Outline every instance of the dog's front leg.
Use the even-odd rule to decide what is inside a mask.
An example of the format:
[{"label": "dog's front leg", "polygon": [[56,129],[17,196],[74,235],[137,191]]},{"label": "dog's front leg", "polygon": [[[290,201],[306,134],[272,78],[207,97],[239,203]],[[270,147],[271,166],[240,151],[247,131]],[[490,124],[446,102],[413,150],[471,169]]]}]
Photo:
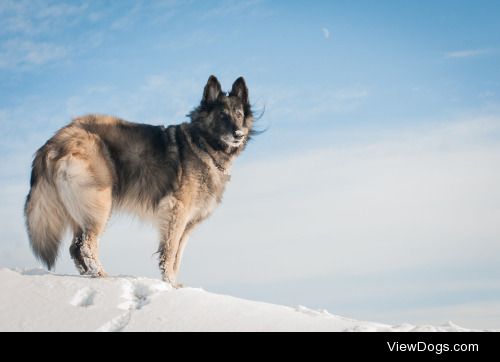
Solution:
[{"label": "dog's front leg", "polygon": [[163,219],[160,225],[160,243],[158,251],[159,253],[159,265],[162,275],[162,279],[177,288],[178,286],[176,282],[177,271],[175,268],[176,256],[177,256],[181,239],[187,224],[183,209],[180,205],[176,205]]}]

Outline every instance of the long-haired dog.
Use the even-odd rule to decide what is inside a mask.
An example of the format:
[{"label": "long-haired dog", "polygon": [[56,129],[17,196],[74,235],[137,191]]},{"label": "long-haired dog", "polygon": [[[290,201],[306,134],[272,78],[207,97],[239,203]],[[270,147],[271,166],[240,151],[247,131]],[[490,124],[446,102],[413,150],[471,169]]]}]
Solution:
[{"label": "long-haired dog", "polygon": [[98,241],[112,212],[116,210],[124,210],[152,220],[159,230],[159,264],[163,279],[175,285],[183,252],[192,229],[209,216],[221,200],[226,184],[230,178],[230,170],[232,163],[245,147],[252,133],[253,119],[246,85],[242,76],[235,81],[229,94],[222,92],[220,82],[212,75],[205,86],[201,103],[189,114],[190,122],[165,127],[133,123],[109,116],[89,115],[74,119],[70,124],[61,129],[37,151],[32,165],[31,186],[25,205],[26,226],[34,254],[50,268],[54,266],[64,231],[68,228],[73,232],[70,254],[80,274],[97,277],[106,275],[98,257]]}]

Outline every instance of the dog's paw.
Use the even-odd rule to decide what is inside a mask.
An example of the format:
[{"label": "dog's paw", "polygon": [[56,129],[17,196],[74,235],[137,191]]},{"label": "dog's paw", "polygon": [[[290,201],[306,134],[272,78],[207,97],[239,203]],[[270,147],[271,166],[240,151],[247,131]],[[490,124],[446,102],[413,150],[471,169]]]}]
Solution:
[{"label": "dog's paw", "polygon": [[98,270],[92,269],[90,269],[86,271],[79,273],[83,276],[87,276],[93,278],[103,278],[108,276],[108,274],[102,269],[96,269]]},{"label": "dog's paw", "polygon": [[179,289],[184,287],[185,286],[181,283],[178,283],[169,279],[168,277],[163,277],[162,280],[167,283],[170,284],[171,287],[175,289]]}]

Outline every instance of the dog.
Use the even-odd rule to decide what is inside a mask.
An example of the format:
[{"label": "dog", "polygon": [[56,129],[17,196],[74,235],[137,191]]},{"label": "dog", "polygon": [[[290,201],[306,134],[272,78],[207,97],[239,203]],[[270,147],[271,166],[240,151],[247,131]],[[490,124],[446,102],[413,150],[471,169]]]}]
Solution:
[{"label": "dog", "polygon": [[212,75],[206,84],[200,104],[188,114],[189,122],[166,127],[134,123],[106,115],[88,115],[76,118],[69,124],[61,129],[38,150],[34,156],[30,183],[31,187],[25,203],[26,227],[33,252],[50,270],[55,264],[62,237],[68,228],[73,233],[70,254],[80,274],[95,277],[107,276],[99,260],[98,243],[112,212],[122,210],[152,221],[159,231],[159,263],[162,279],[176,287],[182,255],[191,231],[211,214],[222,198],[225,186],[230,179],[231,164],[244,149],[253,134],[254,119],[249,101],[248,89],[243,77],[236,79],[229,93],[223,92],[217,78]]}]

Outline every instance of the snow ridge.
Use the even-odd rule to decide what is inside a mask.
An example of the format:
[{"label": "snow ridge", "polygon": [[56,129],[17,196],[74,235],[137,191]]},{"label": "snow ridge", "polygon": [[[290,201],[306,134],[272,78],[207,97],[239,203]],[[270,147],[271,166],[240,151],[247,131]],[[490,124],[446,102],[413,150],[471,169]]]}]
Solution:
[{"label": "snow ridge", "polygon": [[240,299],[228,296],[213,294],[200,289],[191,288],[173,289],[170,285],[159,280],[133,277],[112,277],[97,279],[87,277],[53,274],[39,269],[23,271],[0,269],[0,331],[89,331],[110,332],[133,331],[468,331],[450,322],[442,326],[416,326],[409,324],[393,326],[386,324],[360,321],[333,315],[324,310],[312,310],[302,306],[294,308]]}]

